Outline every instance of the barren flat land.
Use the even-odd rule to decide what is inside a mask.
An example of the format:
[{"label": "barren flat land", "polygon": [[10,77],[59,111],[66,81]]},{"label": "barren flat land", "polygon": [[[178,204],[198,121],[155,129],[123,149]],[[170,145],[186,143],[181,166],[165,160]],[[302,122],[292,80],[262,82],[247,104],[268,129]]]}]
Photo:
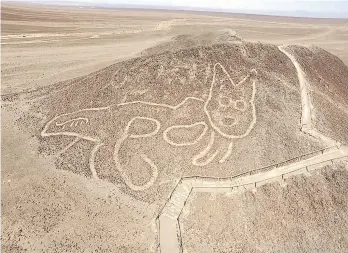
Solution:
[{"label": "barren flat land", "polygon": [[316,45],[340,57],[348,65],[348,20],[290,18],[249,15],[240,15],[192,12],[118,9],[108,9],[48,6],[18,5],[3,3],[1,7],[2,13],[2,93],[8,93],[45,86],[54,83],[90,73],[119,61],[139,55],[142,50],[164,41],[169,40],[174,36],[227,28],[234,30],[244,39],[250,41],[277,44],[297,44]]},{"label": "barren flat land", "polygon": [[120,252],[153,253],[312,252],[348,252],[348,87],[348,19],[316,19],[186,11],[151,10],[42,5],[4,2],[1,7],[1,182],[2,252]]}]

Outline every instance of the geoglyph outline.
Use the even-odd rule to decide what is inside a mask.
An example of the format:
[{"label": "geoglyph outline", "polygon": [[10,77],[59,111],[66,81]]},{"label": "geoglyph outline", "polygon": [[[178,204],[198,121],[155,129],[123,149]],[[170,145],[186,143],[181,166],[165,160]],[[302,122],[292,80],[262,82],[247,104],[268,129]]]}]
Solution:
[{"label": "geoglyph outline", "polygon": [[[301,131],[330,146],[320,151],[320,155],[313,156],[304,160],[291,163],[291,164],[279,167],[277,165],[271,170],[262,171],[262,169],[248,172],[236,176],[237,180],[233,177],[227,178],[201,178],[197,177],[181,178],[162,209],[156,219],[158,234],[158,246],[161,253],[179,253],[183,252],[181,234],[181,230],[179,222],[179,217],[185,204],[193,189],[198,189],[202,192],[211,192],[211,189],[216,189],[216,192],[231,192],[234,188],[238,191],[239,189],[246,190],[251,189],[254,193],[257,187],[275,181],[279,182],[282,187],[286,186],[285,178],[300,174],[305,174],[310,175],[310,171],[321,168],[323,166],[334,164],[334,161],[345,162],[348,169],[348,146],[342,145],[339,141],[333,140],[329,137],[325,136],[315,129],[312,123],[312,119],[313,107],[311,103],[308,84],[303,71],[300,65],[292,54],[286,51],[286,45],[278,47],[291,61],[295,67],[297,72],[300,85],[302,110],[301,115]],[[165,223],[166,229],[161,229],[161,223]],[[261,173],[253,174],[256,171],[261,171]],[[237,178],[244,175],[247,175],[239,179]]]},{"label": "geoglyph outline", "polygon": [[246,82],[248,78],[250,78],[251,74],[257,75],[257,71],[253,68],[248,75],[242,80],[237,84],[235,84],[229,74],[226,70],[220,63],[216,63],[214,66],[214,71],[213,78],[208,97],[206,101],[205,100],[204,110],[208,118],[210,124],[214,129],[216,131],[221,135],[227,138],[234,139],[238,138],[243,138],[249,135],[251,131],[256,123],[256,110],[254,100],[255,100],[256,92],[256,80],[254,77],[252,84],[253,91],[252,94],[251,100],[249,101],[251,106],[252,112],[252,121],[249,126],[245,133],[242,135],[232,135],[226,134],[222,131],[219,128],[213,121],[211,116],[207,108],[208,105],[212,98],[216,75],[216,70],[217,66],[220,66],[223,71],[230,81],[234,87],[239,87],[242,83]]},{"label": "geoglyph outline", "polygon": [[[208,129],[208,125],[204,122],[203,121],[199,121],[192,124],[186,125],[175,125],[171,126],[164,130],[163,135],[163,139],[171,145],[180,147],[183,146],[190,146],[195,144],[201,140],[204,136],[206,133]],[[168,136],[168,132],[172,130],[172,129],[181,128],[190,128],[198,125],[203,125],[204,127],[202,132],[201,133],[194,141],[185,143],[176,143],[170,140],[170,139]]]},{"label": "geoglyph outline", "polygon": [[[302,105],[301,130],[305,133],[328,144],[334,144],[338,150],[331,153],[333,157],[339,156],[348,155],[348,148],[345,146],[341,146],[339,142],[321,134],[313,127],[311,111],[313,107],[311,103],[308,89],[304,75],[303,71],[293,55],[286,51],[286,46],[279,46],[278,49],[288,56],[296,68],[300,82],[301,98]],[[55,133],[49,134],[45,133],[49,124],[62,115],[54,118],[46,124],[45,128],[41,133],[41,137],[64,135],[77,137],[67,146],[69,148],[77,142],[80,138],[97,143],[91,152],[90,163],[94,158],[95,154],[103,144],[99,139],[91,138],[86,136],[65,132]],[[204,101],[202,99],[191,97],[187,97],[182,102],[175,106],[164,104],[158,104],[149,102],[139,101],[130,102],[118,104],[118,106],[125,106],[128,104],[133,104],[137,103],[170,108],[175,110],[185,103],[187,100],[192,99],[200,101]],[[211,126],[221,135],[227,138],[233,139],[236,138],[242,138],[248,135],[253,127],[249,130],[241,137],[237,137],[226,135],[217,128],[212,122],[211,118],[209,118],[209,113],[207,113]],[[220,161],[224,162],[232,151],[233,142],[230,143],[224,157]],[[141,158],[151,166],[151,160],[147,156],[142,154]],[[104,107],[100,108],[92,108],[80,110],[80,111],[87,110],[101,110],[110,109],[110,107]],[[255,80],[253,83],[253,99],[254,101],[256,90]],[[210,143],[212,138],[214,143],[215,132],[211,131]],[[227,72],[220,63],[215,63],[214,68],[219,64],[228,76]],[[208,181],[212,179],[207,178],[205,181],[210,187],[214,187],[214,185],[210,185]],[[253,126],[256,122],[256,112],[255,114],[255,119],[253,122]],[[206,110],[207,101],[205,101],[204,109]],[[254,111],[256,111],[254,103],[252,103]],[[135,138],[142,138],[137,136],[132,136]],[[149,135],[152,136],[157,133],[154,133]],[[215,70],[213,79],[215,79]],[[152,166],[157,168],[153,163]],[[205,153],[209,152],[209,148]],[[206,150],[206,147],[202,152]],[[269,174],[272,174],[272,170]],[[185,204],[186,199],[183,203]],[[210,87],[211,92],[212,87]]]},{"label": "geoglyph outline", "polygon": [[[214,71],[208,97],[206,100],[194,97],[187,97],[177,105],[173,105],[141,101],[137,101],[125,102],[105,107],[84,109],[69,113],[59,115],[47,122],[44,128],[41,132],[41,137],[56,136],[64,135],[77,137],[62,151],[65,151],[81,139],[93,142],[95,145],[90,154],[89,163],[90,168],[93,178],[99,179],[95,167],[95,158],[98,151],[104,144],[101,138],[94,138],[90,136],[84,135],[78,133],[66,131],[47,133],[48,128],[54,121],[63,116],[72,115],[79,112],[84,112],[108,110],[111,111],[112,106],[119,108],[126,107],[132,104],[147,105],[157,107],[164,107],[172,110],[176,110],[190,100],[203,102],[203,111],[209,123],[202,121],[187,125],[173,125],[164,130],[162,138],[171,145],[181,147],[194,145],[204,138],[209,129],[211,131],[209,141],[205,148],[199,153],[192,157],[192,164],[196,166],[205,166],[212,162],[221,151],[221,148],[218,149],[209,157],[200,163],[199,160],[208,154],[214,144],[216,132],[221,136],[229,139],[242,138],[246,136],[250,133],[256,122],[256,111],[254,102],[256,91],[256,77],[252,81],[252,96],[248,104],[250,104],[252,113],[252,119],[248,128],[244,134],[236,136],[226,134],[216,126],[210,116],[207,106],[212,98],[212,92],[215,81],[217,68],[220,67],[233,86],[237,87],[246,81],[251,75],[257,73],[255,69],[251,70],[241,81],[235,84],[226,70],[220,63],[214,64]],[[152,187],[158,176],[158,169],[155,163],[145,154],[140,154],[141,159],[149,165],[152,171],[152,175],[148,182],[142,185],[135,185],[127,175],[120,162],[118,154],[122,144],[127,138],[147,138],[155,135],[161,130],[161,124],[157,119],[148,117],[138,116],[134,116],[127,124],[121,136],[116,142],[114,146],[113,158],[116,168],[120,173],[126,185],[131,189],[137,191],[142,191]],[[193,141],[185,143],[176,143],[170,140],[168,136],[168,132],[174,129],[183,128],[189,128],[198,125],[204,125],[203,130],[197,138]],[[136,135],[134,134],[129,134],[129,130],[132,123],[138,119],[148,120],[156,123],[156,128],[149,133]],[[85,117],[77,117],[60,123],[56,122],[55,126],[62,126],[62,130],[64,130],[65,125],[70,123],[71,127],[83,124],[89,124],[89,119]],[[227,149],[220,160],[217,162],[221,163],[225,162],[232,152],[233,143],[229,142]]]}]

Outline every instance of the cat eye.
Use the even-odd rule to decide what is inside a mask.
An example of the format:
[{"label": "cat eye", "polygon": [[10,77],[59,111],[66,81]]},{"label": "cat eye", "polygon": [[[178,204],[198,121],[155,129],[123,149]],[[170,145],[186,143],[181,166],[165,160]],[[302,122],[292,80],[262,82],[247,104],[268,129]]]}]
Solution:
[{"label": "cat eye", "polygon": [[223,107],[227,107],[231,105],[232,103],[232,99],[226,96],[221,95],[218,100],[219,101],[219,105]]},{"label": "cat eye", "polygon": [[234,104],[234,108],[237,110],[241,111],[245,111],[247,108],[247,103],[243,100],[236,100]]}]

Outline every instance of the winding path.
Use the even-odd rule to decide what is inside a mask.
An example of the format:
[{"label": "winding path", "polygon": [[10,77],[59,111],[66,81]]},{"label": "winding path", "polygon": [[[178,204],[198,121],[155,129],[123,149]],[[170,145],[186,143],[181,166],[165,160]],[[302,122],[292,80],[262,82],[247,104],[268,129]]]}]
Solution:
[{"label": "winding path", "polygon": [[296,69],[300,86],[301,96],[302,111],[301,124],[301,131],[313,137],[322,141],[329,146],[335,145],[340,146],[341,144],[337,141],[325,136],[315,129],[314,125],[312,121],[314,113],[310,95],[310,86],[306,79],[306,76],[300,65],[294,56],[290,52],[286,44],[278,47],[280,51],[284,53],[293,63]]},{"label": "winding path", "polygon": [[179,221],[179,217],[186,202],[189,196],[192,191],[205,192],[220,192],[224,193],[242,189],[245,190],[251,189],[256,190],[257,187],[276,181],[285,186],[285,179],[298,174],[308,174],[313,170],[342,161],[348,164],[348,147],[342,145],[338,142],[322,134],[315,129],[312,121],[313,117],[313,108],[309,92],[310,88],[305,75],[300,65],[286,46],[279,46],[279,50],[283,52],[292,62],[296,69],[300,85],[302,110],[301,123],[301,131],[321,141],[330,147],[324,150],[318,155],[283,166],[276,166],[272,169],[267,168],[249,172],[239,176],[228,178],[213,178],[193,177],[181,178],[157,218],[157,222],[159,235],[159,248],[161,253],[179,253],[183,252],[181,237],[181,233]]}]

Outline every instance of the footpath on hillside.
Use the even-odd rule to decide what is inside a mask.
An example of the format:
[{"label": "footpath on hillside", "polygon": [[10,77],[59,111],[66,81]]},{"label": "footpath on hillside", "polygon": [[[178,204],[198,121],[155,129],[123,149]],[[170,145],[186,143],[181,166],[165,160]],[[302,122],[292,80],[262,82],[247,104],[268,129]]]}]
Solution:
[{"label": "footpath on hillside", "polygon": [[286,45],[279,46],[279,50],[285,54],[292,62],[296,69],[300,86],[302,112],[301,117],[301,131],[306,134],[321,141],[329,147],[322,150],[318,154],[306,159],[301,159],[302,157],[296,157],[294,162],[286,165],[278,164],[274,165],[271,169],[268,167],[248,172],[228,178],[191,177],[181,178],[174,189],[165,205],[156,219],[159,237],[159,248],[161,253],[178,253],[183,252],[181,237],[181,233],[179,221],[179,217],[184,207],[189,196],[192,191],[203,192],[219,192],[223,193],[244,190],[252,190],[256,191],[257,187],[273,182],[278,181],[281,185],[286,185],[285,180],[291,176],[304,173],[308,174],[313,170],[321,168],[325,166],[343,162],[348,164],[348,147],[343,145],[337,141],[325,136],[315,129],[313,122],[313,108],[309,91],[309,84],[306,79],[305,74],[301,67]]}]

